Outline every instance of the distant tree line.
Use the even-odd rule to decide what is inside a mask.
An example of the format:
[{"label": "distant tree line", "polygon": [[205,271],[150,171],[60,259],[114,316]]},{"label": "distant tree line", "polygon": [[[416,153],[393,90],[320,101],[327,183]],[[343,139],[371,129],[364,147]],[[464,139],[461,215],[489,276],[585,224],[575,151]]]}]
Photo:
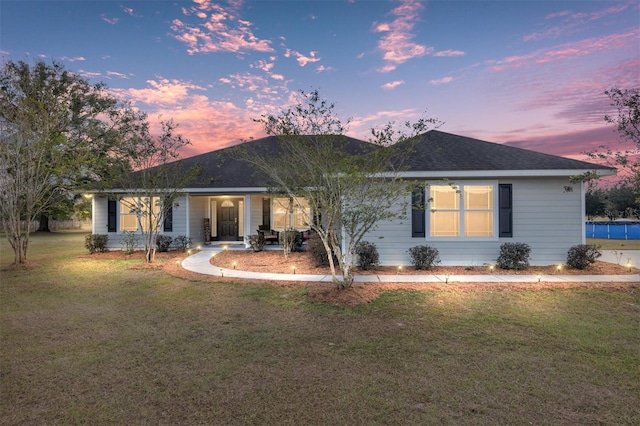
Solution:
[{"label": "distant tree line", "polygon": [[635,191],[633,186],[625,183],[621,183],[609,188],[591,188],[586,194],[585,199],[587,220],[592,220],[605,217],[609,220],[614,220],[622,218],[627,219],[640,219],[640,207],[637,202]]}]

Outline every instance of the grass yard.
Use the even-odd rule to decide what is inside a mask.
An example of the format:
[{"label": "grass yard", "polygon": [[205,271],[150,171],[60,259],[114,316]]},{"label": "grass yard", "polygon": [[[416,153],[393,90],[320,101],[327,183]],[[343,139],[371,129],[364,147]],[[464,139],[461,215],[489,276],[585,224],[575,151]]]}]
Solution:
[{"label": "grass yard", "polygon": [[0,243],[0,425],[29,424],[238,424],[243,425],[360,424],[364,425],[451,424],[640,424],[640,289],[612,290],[555,290],[455,291],[390,291],[368,304],[351,307],[308,303],[305,287],[201,282],[176,278],[159,269],[134,269],[136,260],[101,260],[84,257],[83,234],[35,235],[29,250],[29,268],[7,268],[14,256],[5,238]]}]

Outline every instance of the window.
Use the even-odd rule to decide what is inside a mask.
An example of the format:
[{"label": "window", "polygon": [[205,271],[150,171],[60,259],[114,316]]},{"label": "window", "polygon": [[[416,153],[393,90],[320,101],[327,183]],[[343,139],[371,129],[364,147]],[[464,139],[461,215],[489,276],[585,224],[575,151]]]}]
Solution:
[{"label": "window", "polygon": [[131,197],[125,197],[120,200],[120,231],[138,231],[138,219],[137,215],[138,207],[138,199]]},{"label": "window", "polygon": [[289,198],[274,198],[272,211],[273,215],[273,229],[280,230],[288,229],[293,227],[295,229],[304,229],[309,227],[308,223],[308,219],[310,216],[310,209],[308,201],[305,199],[298,199],[294,200]]},{"label": "window", "polygon": [[466,184],[460,186],[438,185],[430,186],[431,207],[429,235],[433,237],[494,237],[494,185],[478,185]]},{"label": "window", "polygon": [[151,198],[147,197],[138,198],[136,197],[123,197],[120,201],[120,231],[139,231],[139,224],[138,217],[140,214],[140,221],[142,225],[142,229],[147,232],[150,228],[149,208],[154,216],[151,219],[152,222],[157,222],[160,212],[160,199],[156,197]]}]

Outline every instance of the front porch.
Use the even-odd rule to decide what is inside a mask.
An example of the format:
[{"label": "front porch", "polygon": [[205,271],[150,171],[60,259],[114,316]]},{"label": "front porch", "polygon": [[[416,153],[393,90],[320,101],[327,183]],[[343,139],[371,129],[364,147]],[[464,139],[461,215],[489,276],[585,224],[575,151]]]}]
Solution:
[{"label": "front porch", "polygon": [[284,198],[273,197],[263,194],[215,194],[193,194],[187,197],[188,223],[189,235],[194,246],[206,246],[210,245],[225,246],[242,246],[249,247],[249,237],[253,235],[261,235],[265,242],[265,247],[280,248],[279,234],[286,229],[294,229],[300,232],[304,232],[304,240],[308,239],[309,231],[307,219],[310,215],[308,207],[294,206],[291,200]]}]

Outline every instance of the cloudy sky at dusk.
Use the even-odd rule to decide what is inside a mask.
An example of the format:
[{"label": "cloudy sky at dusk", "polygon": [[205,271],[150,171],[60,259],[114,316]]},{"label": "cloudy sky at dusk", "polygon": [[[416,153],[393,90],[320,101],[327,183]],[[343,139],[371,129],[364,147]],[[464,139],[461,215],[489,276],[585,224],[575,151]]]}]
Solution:
[{"label": "cloudy sky at dusk", "polygon": [[147,112],[152,120],[173,118],[193,144],[186,155],[217,149],[248,138],[262,136],[261,128],[250,120],[266,113],[276,113],[289,104],[296,91],[318,89],[323,97],[336,103],[341,119],[351,119],[349,134],[367,140],[370,128],[392,121],[416,120],[425,114],[444,121],[443,131],[575,158],[590,147],[619,141],[613,127],[602,120],[610,102],[603,92],[614,85],[625,89],[640,85],[640,4],[636,1],[304,1],[50,1],[23,1],[3,0],[0,4],[0,53],[3,60],[55,59],[94,82],[103,81],[119,97]]}]

